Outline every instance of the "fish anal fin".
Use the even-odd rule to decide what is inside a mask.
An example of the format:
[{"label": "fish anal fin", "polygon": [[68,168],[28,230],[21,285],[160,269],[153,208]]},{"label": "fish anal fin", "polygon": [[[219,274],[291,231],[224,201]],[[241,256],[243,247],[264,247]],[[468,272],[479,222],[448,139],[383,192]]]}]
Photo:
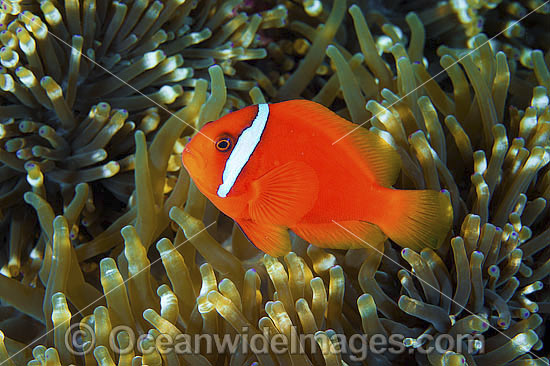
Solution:
[{"label": "fish anal fin", "polygon": [[259,249],[273,257],[277,257],[285,255],[291,250],[291,243],[287,227],[263,223],[257,223],[251,220],[241,220],[236,222],[250,242]]},{"label": "fish anal fin", "polygon": [[373,248],[383,251],[383,246],[386,236],[377,226],[368,222],[360,221],[332,221],[334,222],[319,224],[300,224],[291,228],[296,234],[313,245],[324,248],[339,249]]},{"label": "fish anal fin", "polygon": [[300,220],[314,205],[318,191],[318,178],[313,168],[303,162],[297,161],[291,161],[275,168],[251,183],[252,197],[249,203],[249,214],[252,220],[256,222],[277,224],[282,225],[289,226]]},{"label": "fish anal fin", "polygon": [[401,159],[399,153],[387,142],[381,137],[367,129],[346,120],[322,105],[311,101],[303,100],[293,100],[277,104],[284,104],[285,112],[307,121],[331,136],[335,142],[334,146],[345,146],[350,150],[350,156],[356,156],[358,164],[381,186],[388,187],[394,184],[398,177],[401,167]]}]

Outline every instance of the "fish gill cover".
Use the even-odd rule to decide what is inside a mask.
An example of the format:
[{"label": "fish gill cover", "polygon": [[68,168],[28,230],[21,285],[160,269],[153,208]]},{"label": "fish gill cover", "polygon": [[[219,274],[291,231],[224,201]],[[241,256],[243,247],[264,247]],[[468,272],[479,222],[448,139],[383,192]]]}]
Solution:
[{"label": "fish gill cover", "polygon": [[[0,231],[2,267],[0,278],[0,365],[350,365],[371,364],[470,365],[548,365],[548,319],[550,311],[550,217],[547,202],[550,198],[550,68],[549,3],[541,0],[447,1],[302,1],[168,0],[164,1],[50,0],[1,1],[0,7]],[[278,259],[262,255],[246,239],[231,220],[221,214],[201,195],[181,166],[180,155],[187,140],[201,125],[249,104],[303,98],[316,101],[385,138],[400,154],[404,164],[396,188],[446,190],[455,212],[452,231],[440,250],[402,250],[387,240],[384,255],[368,248],[344,251],[321,250],[294,236],[292,253]],[[186,353],[158,341],[196,336],[241,337],[236,350],[209,351],[193,341]],[[312,348],[280,351],[255,347],[250,340],[258,335],[271,344],[294,333],[312,336]],[[384,339],[400,334],[393,349],[372,349],[375,336]],[[458,335],[476,338],[469,348],[456,341]],[[354,338],[364,342],[361,348],[341,340]]]}]

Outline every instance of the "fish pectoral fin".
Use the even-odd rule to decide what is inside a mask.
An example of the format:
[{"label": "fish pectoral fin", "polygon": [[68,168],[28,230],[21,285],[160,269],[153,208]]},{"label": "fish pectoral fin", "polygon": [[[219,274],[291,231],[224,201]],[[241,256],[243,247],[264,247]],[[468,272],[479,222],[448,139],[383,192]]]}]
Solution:
[{"label": "fish pectoral fin", "polygon": [[271,224],[257,223],[251,220],[241,220],[236,222],[250,242],[259,249],[273,257],[277,257],[285,255],[291,250],[291,245],[288,230],[286,227]]},{"label": "fish pectoral fin", "polygon": [[379,227],[368,222],[360,221],[335,221],[334,222],[319,224],[302,224],[291,228],[296,234],[313,245],[324,248],[341,249],[374,248],[383,251],[383,244],[386,239],[386,235],[381,231]]},{"label": "fish pectoral fin", "polygon": [[273,169],[266,174],[251,183],[252,198],[249,202],[249,214],[253,221],[265,223],[274,223],[289,226],[297,222],[312,208],[317,198],[318,190],[318,180],[317,175],[312,167],[303,162],[297,161],[291,161]]}]

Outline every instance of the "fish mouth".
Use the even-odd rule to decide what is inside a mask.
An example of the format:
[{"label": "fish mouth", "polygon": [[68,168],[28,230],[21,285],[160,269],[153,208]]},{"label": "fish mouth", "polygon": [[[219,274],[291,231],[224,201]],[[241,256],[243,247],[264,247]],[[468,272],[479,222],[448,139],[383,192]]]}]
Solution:
[{"label": "fish mouth", "polygon": [[196,159],[196,158],[191,149],[186,146],[183,151],[182,154],[182,161],[187,170],[189,170],[191,162],[192,161]]},{"label": "fish mouth", "polygon": [[195,172],[199,171],[200,167],[204,166],[204,162],[201,156],[199,155],[187,146],[185,146],[182,155],[182,162],[184,166],[188,171],[191,175],[194,171]]},{"label": "fish mouth", "polygon": [[182,162],[185,169],[188,173],[190,177],[195,183],[197,186],[201,185],[202,186],[201,182],[203,178],[202,176],[206,166],[206,162],[204,158],[195,151],[185,146],[182,156]]},{"label": "fish mouth", "polygon": [[184,145],[183,154],[189,154],[193,155],[193,152],[192,151],[188,145],[186,145],[185,147]]}]

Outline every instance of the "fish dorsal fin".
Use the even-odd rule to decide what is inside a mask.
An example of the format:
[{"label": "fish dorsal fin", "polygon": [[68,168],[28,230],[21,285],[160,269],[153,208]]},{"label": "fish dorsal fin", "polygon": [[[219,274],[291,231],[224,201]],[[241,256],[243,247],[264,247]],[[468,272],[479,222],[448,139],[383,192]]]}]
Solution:
[{"label": "fish dorsal fin", "polygon": [[281,225],[290,226],[297,222],[312,208],[317,198],[318,188],[318,179],[314,169],[304,162],[292,161],[274,168],[260,178],[251,183],[252,198],[249,202],[249,213],[252,220],[259,223],[269,223]]},{"label": "fish dorsal fin", "polygon": [[296,234],[313,245],[320,247],[336,249],[355,249],[360,248],[373,247],[379,250],[383,250],[383,243],[387,236],[382,232],[378,226],[364,221],[343,221],[341,222],[334,222],[319,224],[302,224],[291,228]]},{"label": "fish dorsal fin", "polygon": [[239,220],[237,223],[247,238],[259,249],[273,257],[277,257],[285,255],[291,250],[291,244],[287,228],[282,226],[275,225],[267,223],[257,223],[250,220]]},{"label": "fish dorsal fin", "polygon": [[303,100],[292,100],[278,104],[285,104],[284,109],[286,113],[289,113],[298,118],[327,133],[334,140],[330,143],[337,141],[334,147],[344,147],[350,150],[352,156],[357,156],[359,166],[363,167],[376,182],[383,186],[388,187],[394,184],[399,174],[401,166],[401,160],[397,151],[389,144],[376,134],[366,129],[346,120],[322,105],[311,101]]}]

